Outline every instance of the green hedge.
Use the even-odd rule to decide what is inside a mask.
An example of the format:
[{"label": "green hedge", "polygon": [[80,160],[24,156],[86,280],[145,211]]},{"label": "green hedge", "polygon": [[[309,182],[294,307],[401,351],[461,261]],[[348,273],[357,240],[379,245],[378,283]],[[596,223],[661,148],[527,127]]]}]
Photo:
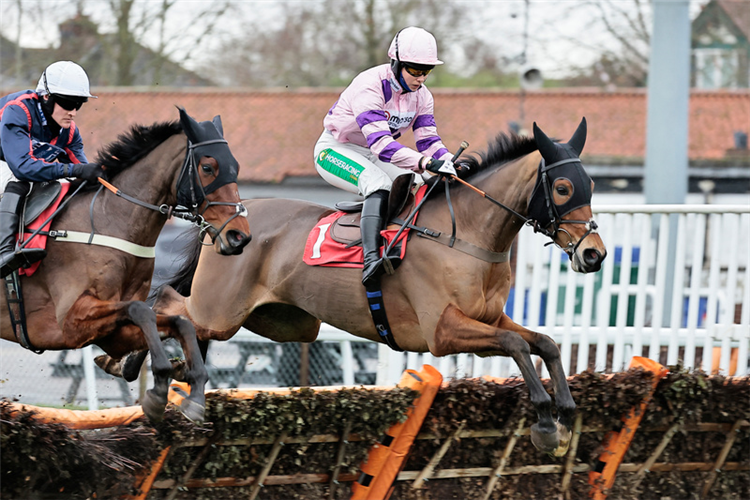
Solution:
[{"label": "green hedge", "polygon": [[[200,439],[230,440],[275,437],[284,432],[293,437],[341,433],[346,425],[363,439],[348,442],[341,465],[341,473],[356,473],[370,446],[395,422],[402,421],[416,394],[410,390],[375,391],[363,388],[326,392],[302,389],[285,396],[262,393],[250,400],[238,400],[215,392],[207,396],[206,424],[192,425],[171,408],[162,423],[154,428],[143,420],[119,428],[94,431],[71,431],[62,425],[37,424],[29,413],[11,414],[8,402],[1,403],[0,495],[4,498],[115,498],[132,492],[136,474],[147,468],[165,446]],[[438,393],[420,432],[434,438],[417,440],[403,470],[421,471],[443,442],[463,423],[465,430],[503,429],[503,436],[489,438],[465,438],[453,444],[436,469],[496,467],[509,435],[523,416],[528,425],[537,419],[522,379],[511,379],[502,385],[472,378],[449,382]],[[727,379],[674,368],[660,383],[623,463],[643,463],[665,434],[647,430],[674,424],[733,423],[740,419],[750,420],[750,378]],[[585,426],[610,429],[649,392],[650,374],[638,370],[607,376],[587,371],[570,379],[570,388]],[[697,499],[708,472],[651,472],[637,488],[632,485],[632,474],[618,474],[610,499],[668,499]],[[212,446],[192,477],[196,478],[247,477],[258,475],[272,446],[264,445]],[[285,444],[269,474],[330,473],[335,465],[339,443],[301,444]],[[392,499],[478,499],[484,496],[488,477],[428,480],[421,492],[411,489],[411,481],[398,482]],[[727,437],[722,433],[693,432],[676,435],[658,462],[714,462]],[[546,499],[559,497],[560,474],[502,476],[491,499]],[[739,499],[750,498],[750,481],[748,471],[720,472],[708,498]],[[264,487],[259,499],[316,499],[329,497],[328,483]],[[507,467],[564,463],[567,457],[553,458],[536,451],[526,435],[517,442]],[[182,478],[202,448],[177,448],[156,480],[163,482]],[[180,490],[177,499],[247,498],[250,487]],[[575,461],[593,466],[601,450],[603,432],[582,433]],[[750,459],[750,432],[744,426],[726,461],[747,463]],[[588,498],[587,472],[573,475],[569,498]],[[333,498],[350,498],[349,484],[340,484]],[[169,490],[153,490],[149,498],[165,498]]]}]

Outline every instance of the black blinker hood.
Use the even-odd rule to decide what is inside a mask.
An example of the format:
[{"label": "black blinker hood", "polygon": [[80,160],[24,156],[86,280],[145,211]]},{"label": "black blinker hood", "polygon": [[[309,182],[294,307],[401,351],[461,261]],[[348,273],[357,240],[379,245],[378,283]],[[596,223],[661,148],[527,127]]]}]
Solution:
[{"label": "black blinker hood", "polygon": [[[188,152],[176,186],[178,203],[187,207],[197,207],[203,203],[205,196],[225,185],[237,182],[239,166],[223,136],[223,129],[220,117],[216,116],[212,121],[198,122],[188,115],[184,109],[179,107],[181,125],[188,139]],[[205,156],[215,158],[219,169],[217,177],[208,185],[203,187],[200,182],[200,174],[198,170],[200,166],[200,158]]]},{"label": "black blinker hood", "polygon": [[[571,212],[581,207],[590,205],[592,196],[591,185],[591,179],[582,167],[579,157],[586,139],[586,122],[585,117],[568,143],[557,143],[550,140],[534,122],[533,131],[542,159],[538,169],[536,183],[529,200],[528,217],[537,222],[539,227],[544,228]],[[573,186],[573,194],[565,203],[555,206],[552,190],[555,180],[560,178],[567,178]]]}]

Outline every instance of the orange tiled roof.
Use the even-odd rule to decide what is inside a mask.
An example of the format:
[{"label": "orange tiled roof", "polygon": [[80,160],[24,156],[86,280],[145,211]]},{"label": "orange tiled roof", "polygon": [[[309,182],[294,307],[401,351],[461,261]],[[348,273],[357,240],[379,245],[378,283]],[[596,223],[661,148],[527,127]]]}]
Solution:
[{"label": "orange tiled roof", "polygon": [[[197,120],[207,120],[221,114],[226,138],[241,165],[240,178],[247,181],[264,182],[279,182],[287,176],[315,176],[312,155],[313,146],[322,130],[322,118],[340,94],[335,90],[258,91],[210,88],[163,91],[99,88],[94,91],[100,97],[83,107],[76,121],[83,134],[87,154],[91,159],[100,147],[112,141],[134,123],[145,124],[178,118],[175,105],[183,106]],[[521,126],[528,129],[535,120],[548,135],[567,141],[583,115],[587,117],[589,132],[584,154],[593,157],[612,157],[640,162],[645,155],[647,98],[645,88],[618,92],[571,89],[567,90],[546,90],[527,93],[524,99],[525,122]],[[470,143],[469,151],[485,149],[489,139],[499,132],[508,130],[508,122],[520,120],[520,93],[504,91],[472,91],[435,89],[437,128],[449,149],[456,149],[463,139]],[[693,92],[690,99],[689,158],[719,160],[734,146],[733,133],[740,130],[750,135],[750,90]],[[413,136],[406,133],[403,142],[413,146]]]}]

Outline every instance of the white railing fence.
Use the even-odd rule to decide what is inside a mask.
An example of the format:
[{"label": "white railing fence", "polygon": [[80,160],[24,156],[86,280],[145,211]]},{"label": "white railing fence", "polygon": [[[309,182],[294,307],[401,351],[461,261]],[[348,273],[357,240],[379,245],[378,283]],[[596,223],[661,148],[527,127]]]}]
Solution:
[{"label": "white railing fence", "polygon": [[[748,343],[750,336],[750,207],[733,205],[641,205],[594,207],[600,233],[609,252],[600,272],[584,275],[572,272],[566,255],[556,247],[545,246],[546,238],[526,228],[521,231],[514,249],[515,263],[514,285],[505,312],[524,327],[550,335],[560,346],[562,361],[570,375],[588,369],[611,372],[626,369],[631,355],[642,355],[664,363],[711,371],[715,354],[719,353],[718,368],[725,374],[747,375],[748,371]],[[513,376],[521,374],[514,362],[506,358],[482,358],[472,355],[459,355],[437,360],[428,355],[390,353],[381,348],[385,366],[381,380],[388,381],[404,367],[417,368],[423,363],[433,363],[447,376]]]}]

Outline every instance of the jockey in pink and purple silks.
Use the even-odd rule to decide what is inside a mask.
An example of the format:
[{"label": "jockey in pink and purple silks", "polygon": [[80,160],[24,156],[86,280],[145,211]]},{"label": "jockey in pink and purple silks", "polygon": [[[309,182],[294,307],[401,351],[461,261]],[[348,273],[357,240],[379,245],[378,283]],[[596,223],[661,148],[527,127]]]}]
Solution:
[{"label": "jockey in pink and purple silks", "polygon": [[[427,76],[435,66],[443,64],[437,57],[437,45],[434,37],[422,28],[408,27],[398,32],[391,43],[388,53],[392,63],[377,66],[360,73],[342,93],[324,119],[324,131],[314,147],[316,170],[329,184],[365,198],[360,222],[364,255],[363,285],[367,286],[379,282],[382,260],[380,255],[381,233],[386,215],[388,195],[393,181],[397,176],[413,172],[421,175],[425,172],[455,174],[451,154],[443,144],[437,132],[433,111],[434,97],[424,85]],[[416,142],[416,151],[395,141],[408,126],[412,128]]]}]

